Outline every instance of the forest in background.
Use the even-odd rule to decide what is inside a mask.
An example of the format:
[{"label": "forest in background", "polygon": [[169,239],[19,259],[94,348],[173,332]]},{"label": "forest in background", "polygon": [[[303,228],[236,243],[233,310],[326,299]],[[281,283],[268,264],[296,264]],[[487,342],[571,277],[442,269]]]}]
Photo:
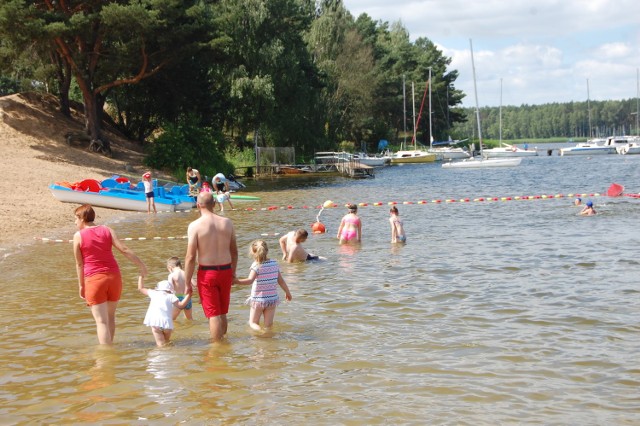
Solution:
[{"label": "forest in background", "polygon": [[[151,166],[183,173],[185,164],[201,164],[207,174],[231,168],[226,159],[235,153],[252,151],[254,146],[293,147],[299,160],[309,160],[315,151],[364,148],[373,153],[382,138],[397,146],[412,130],[411,83],[415,84],[416,109],[424,109],[417,131],[419,142],[428,145],[429,125],[424,99],[431,72],[433,139],[437,140],[474,138],[475,132],[474,110],[460,107],[465,94],[454,87],[459,72],[448,68],[451,62],[428,38],[412,39],[403,24],[375,21],[366,14],[353,17],[340,0],[137,0],[103,1],[4,0],[0,5],[0,94],[38,90],[55,94],[59,98],[61,111],[68,114],[70,102],[77,101],[84,105],[87,136],[108,146],[108,141],[101,131],[102,120],[108,120],[125,136],[145,146]],[[586,102],[534,106],[504,107],[502,111],[502,139],[589,136],[589,116]],[[634,122],[635,103],[631,100],[591,102],[591,135],[630,132]],[[483,136],[497,139],[500,131],[498,108],[481,108]]]}]

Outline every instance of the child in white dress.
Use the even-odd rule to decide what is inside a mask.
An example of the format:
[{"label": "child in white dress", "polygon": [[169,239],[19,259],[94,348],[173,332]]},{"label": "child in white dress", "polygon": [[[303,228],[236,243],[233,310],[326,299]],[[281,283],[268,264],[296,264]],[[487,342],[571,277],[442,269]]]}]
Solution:
[{"label": "child in white dress", "polygon": [[171,335],[173,328],[173,322],[172,315],[174,306],[180,309],[184,309],[191,300],[191,294],[187,294],[183,300],[179,300],[177,296],[174,294],[172,285],[166,280],[160,281],[157,285],[156,289],[148,289],[143,287],[143,277],[139,275],[138,282],[138,290],[143,294],[150,298],[150,303],[143,322],[145,325],[151,327],[155,341],[158,347],[162,347],[170,342]]},{"label": "child in white dress", "polygon": [[278,285],[284,290],[286,300],[291,302],[292,298],[289,289],[280,272],[278,263],[274,260],[268,259],[268,248],[265,241],[261,240],[255,240],[250,247],[250,253],[255,261],[251,264],[249,276],[244,279],[235,278],[233,283],[240,284],[252,284],[251,296],[247,299],[247,304],[251,305],[249,324],[251,328],[257,331],[263,331],[260,325],[260,318],[264,315],[264,325],[265,329],[271,328],[275,315],[276,307],[279,303],[279,298],[277,289]]}]

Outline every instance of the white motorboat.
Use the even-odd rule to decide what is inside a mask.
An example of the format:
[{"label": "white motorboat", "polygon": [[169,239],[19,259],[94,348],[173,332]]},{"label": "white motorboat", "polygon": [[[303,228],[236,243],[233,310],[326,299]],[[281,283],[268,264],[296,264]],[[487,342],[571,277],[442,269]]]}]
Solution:
[{"label": "white motorboat", "polygon": [[[632,143],[636,144],[640,143],[640,137],[634,136],[611,136],[606,139],[603,145],[605,146],[614,147],[618,154],[629,154],[628,150],[625,149]],[[634,153],[632,148],[631,153]]]},{"label": "white motorboat", "polygon": [[353,154],[353,160],[365,165],[373,167],[381,167],[389,164],[391,157],[389,156],[374,156],[361,152],[359,153]]},{"label": "white motorboat", "polygon": [[640,154],[640,137],[637,137],[633,139],[626,145],[621,147],[616,148],[619,154],[623,155],[627,155]]},{"label": "white motorboat", "polygon": [[577,144],[573,147],[566,147],[560,149],[560,156],[577,155],[595,155],[614,154],[617,152],[615,146],[605,146],[605,139],[593,139],[586,142],[582,142]]},{"label": "white motorboat", "polygon": [[455,162],[453,161],[447,163],[443,163],[442,168],[481,168],[504,167],[512,167],[517,166],[521,163],[522,159],[521,157],[508,158],[484,158],[480,117],[477,93],[475,69],[473,54],[472,42],[470,39],[471,60],[473,72],[474,87],[476,108],[476,118],[478,130],[480,153],[479,157],[474,157]]}]

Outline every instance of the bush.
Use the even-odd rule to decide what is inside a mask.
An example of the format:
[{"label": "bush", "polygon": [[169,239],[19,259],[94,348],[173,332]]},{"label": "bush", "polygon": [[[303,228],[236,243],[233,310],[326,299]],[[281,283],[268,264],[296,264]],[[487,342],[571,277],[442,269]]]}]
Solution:
[{"label": "bush", "polygon": [[0,76],[0,96],[4,96],[9,95],[20,92],[20,86],[19,82],[13,79],[4,76]]},{"label": "bush", "polygon": [[150,143],[145,161],[146,166],[170,172],[179,182],[184,181],[187,167],[192,167],[198,169],[202,177],[211,177],[220,172],[226,175],[234,173],[234,166],[225,159],[216,137],[210,129],[198,126],[196,119],[187,117],[176,124],[168,124],[164,127],[164,131],[154,140]]}]

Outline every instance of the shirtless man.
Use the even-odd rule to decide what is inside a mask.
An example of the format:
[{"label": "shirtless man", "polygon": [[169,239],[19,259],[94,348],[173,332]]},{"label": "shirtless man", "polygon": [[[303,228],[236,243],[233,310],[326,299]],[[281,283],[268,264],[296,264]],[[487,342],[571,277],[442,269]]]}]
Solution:
[{"label": "shirtless man", "polygon": [[320,257],[308,254],[302,245],[308,238],[308,232],[303,229],[299,229],[296,231],[291,231],[279,239],[279,243],[283,253],[283,260],[284,260],[290,263],[297,262],[303,262],[309,260],[315,260]]},{"label": "shirtless man", "polygon": [[214,201],[212,193],[200,192],[197,198],[197,207],[202,216],[188,225],[188,244],[185,259],[185,274],[186,290],[189,295],[192,291],[192,279],[195,268],[196,256],[198,261],[197,284],[204,313],[209,321],[210,336],[213,342],[221,341],[227,331],[227,315],[229,308],[231,288],[237,266],[238,254],[235,231],[230,219],[216,215],[213,211]]}]

